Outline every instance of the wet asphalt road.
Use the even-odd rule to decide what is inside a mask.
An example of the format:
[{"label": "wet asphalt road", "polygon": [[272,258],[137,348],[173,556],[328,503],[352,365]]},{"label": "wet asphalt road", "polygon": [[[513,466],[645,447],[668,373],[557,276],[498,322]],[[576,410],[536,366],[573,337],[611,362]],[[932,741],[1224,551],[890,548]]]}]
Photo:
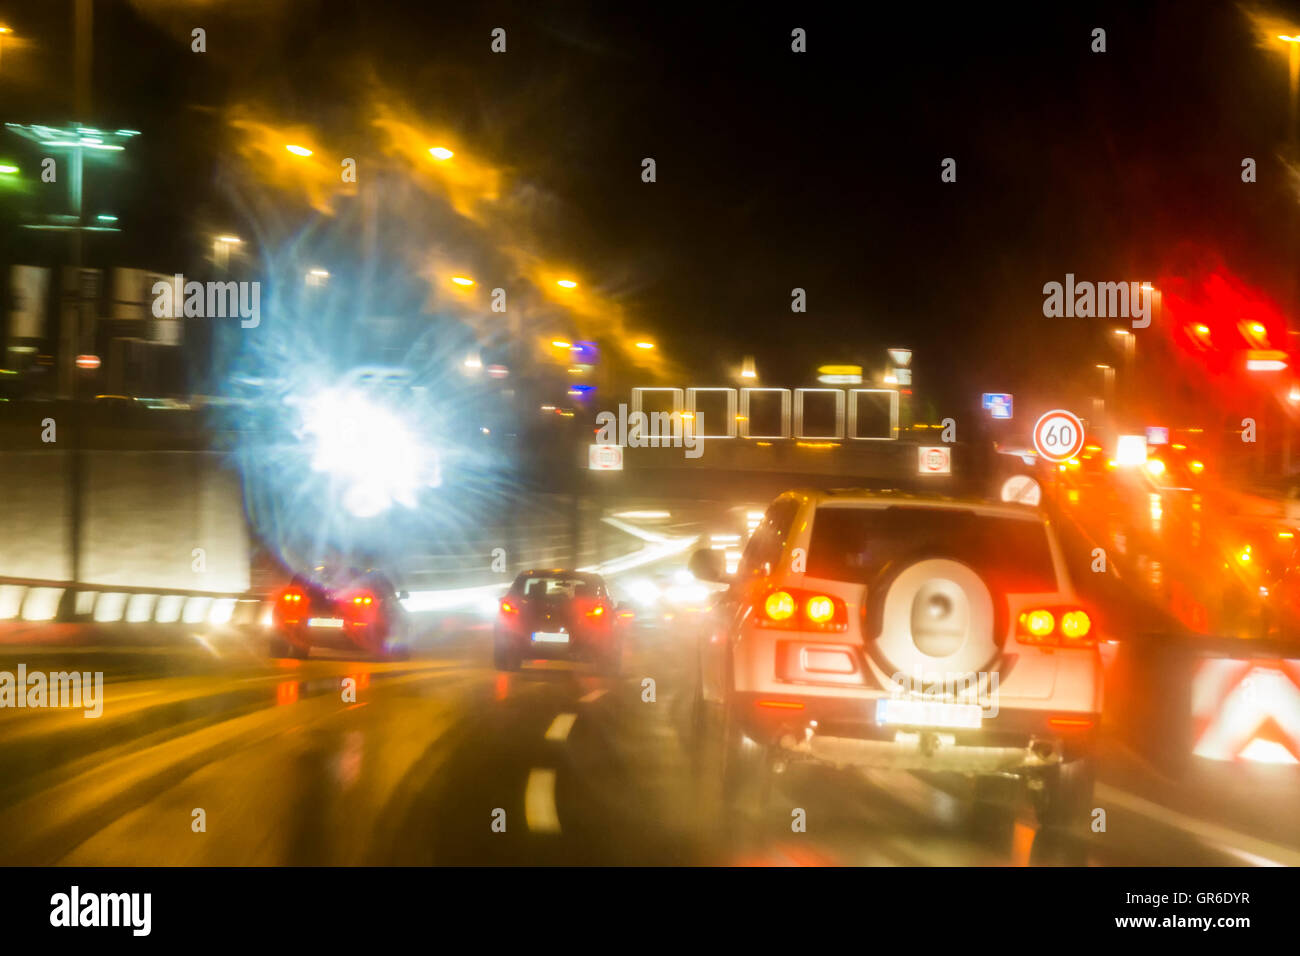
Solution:
[{"label": "wet asphalt road", "polygon": [[[685,638],[664,630],[634,634],[621,680],[563,663],[528,665],[520,673],[499,674],[490,667],[490,631],[481,627],[427,633],[423,650],[406,662],[376,662],[317,656],[305,662],[268,659],[259,640],[234,633],[165,647],[103,645],[103,635],[83,635],[65,625],[25,625],[2,636],[0,670],[101,670],[106,675],[103,716],[87,720],[80,710],[0,710],[0,863],[99,865],[460,864],[1022,865],[1039,863],[1168,865],[1300,862],[1300,833],[1264,832],[1229,807],[1212,819],[1187,786],[1161,779],[1117,747],[1104,755],[1096,803],[1107,810],[1107,832],[1040,830],[1028,805],[1010,793],[999,806],[975,808],[958,785],[899,773],[862,774],[799,767],[778,779],[767,811],[759,818],[734,818],[721,810],[713,763],[693,735],[690,706],[695,679]],[[341,690],[348,676],[356,682],[355,701]],[[807,832],[791,828],[802,809]]]}]

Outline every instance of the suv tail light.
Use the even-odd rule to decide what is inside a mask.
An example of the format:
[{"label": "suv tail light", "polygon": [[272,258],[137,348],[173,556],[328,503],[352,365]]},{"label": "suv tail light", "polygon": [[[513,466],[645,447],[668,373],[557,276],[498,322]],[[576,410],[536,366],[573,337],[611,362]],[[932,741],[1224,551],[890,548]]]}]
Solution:
[{"label": "suv tail light", "polygon": [[503,615],[516,614],[519,612],[519,607],[517,606],[508,599],[503,599],[500,603],[500,610]]},{"label": "suv tail light", "polygon": [[304,602],[306,598],[303,592],[294,588],[288,588],[280,595],[278,612],[280,620],[288,624],[295,624],[299,621]]},{"label": "suv tail light", "polygon": [[361,626],[374,620],[375,613],[378,609],[378,604],[373,594],[369,592],[359,592],[346,601],[344,605],[347,612],[346,617],[350,617],[354,625]]},{"label": "suv tail light", "polygon": [[598,603],[584,612],[587,618],[599,621],[603,619],[607,611],[606,605]]},{"label": "suv tail light", "polygon": [[769,591],[755,609],[759,626],[828,632],[841,632],[847,629],[848,614],[846,604],[839,598],[816,591],[796,588],[782,588]]},{"label": "suv tail light", "polygon": [[1069,606],[1026,609],[1020,613],[1017,623],[1017,640],[1023,644],[1056,647],[1096,647],[1096,638],[1092,631],[1092,622],[1087,612],[1081,608]]}]

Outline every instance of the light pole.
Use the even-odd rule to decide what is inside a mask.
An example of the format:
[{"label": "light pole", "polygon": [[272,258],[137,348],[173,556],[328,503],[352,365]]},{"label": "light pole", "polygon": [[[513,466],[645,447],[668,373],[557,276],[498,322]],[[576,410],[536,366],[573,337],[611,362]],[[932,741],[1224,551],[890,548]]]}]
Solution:
[{"label": "light pole", "polygon": [[241,239],[236,236],[227,234],[215,237],[213,244],[213,259],[215,268],[224,276],[228,270],[230,247],[242,243]]},{"label": "light pole", "polygon": [[0,66],[2,66],[2,61],[3,45],[5,37],[13,33],[12,29],[6,26],[0,26]]},{"label": "light pole", "polygon": [[59,217],[54,222],[34,224],[25,227],[43,230],[69,231],[71,240],[71,262],[75,285],[72,291],[72,315],[61,324],[58,370],[59,393],[62,398],[73,398],[76,379],[75,357],[88,333],[87,324],[83,315],[82,237],[85,232],[118,232],[116,225],[87,225],[83,220],[83,182],[86,156],[110,157],[125,150],[124,143],[139,135],[138,131],[121,129],[111,132],[81,126],[59,127],[6,123],[6,128],[45,149],[67,151],[70,215]]},{"label": "light pole", "polygon": [[1112,333],[1120,338],[1124,357],[1125,405],[1131,405],[1134,393],[1133,372],[1135,358],[1136,338],[1130,330],[1124,329],[1115,329]]},{"label": "light pole", "polygon": [[1110,413],[1114,399],[1115,375],[1115,368],[1108,364],[1097,364],[1096,368],[1102,371],[1103,375],[1103,400],[1106,411]]},{"label": "light pole", "polygon": [[1284,42],[1288,51],[1289,67],[1289,122],[1287,134],[1288,143],[1294,143],[1296,133],[1297,117],[1297,102],[1300,91],[1300,34],[1292,36],[1278,35],[1278,39]]}]

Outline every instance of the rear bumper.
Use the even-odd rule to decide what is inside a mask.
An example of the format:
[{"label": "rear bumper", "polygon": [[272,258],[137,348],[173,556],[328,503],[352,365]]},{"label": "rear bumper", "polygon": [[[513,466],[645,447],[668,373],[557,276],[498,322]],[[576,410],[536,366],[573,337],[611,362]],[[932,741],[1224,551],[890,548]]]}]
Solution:
[{"label": "rear bumper", "polygon": [[356,649],[367,649],[383,637],[382,628],[375,625],[355,626],[345,626],[341,628],[331,628],[313,627],[301,624],[282,624],[276,627],[275,633],[296,646],[305,649],[317,647],[349,650]]},{"label": "rear bumper", "polygon": [[497,628],[494,633],[494,639],[497,643],[506,645],[523,659],[566,659],[574,657],[590,656],[607,650],[615,638],[614,633],[578,631],[570,633],[570,640],[566,643],[555,643],[532,640],[531,632],[521,632]]},{"label": "rear bumper", "polygon": [[1092,751],[1100,721],[1098,714],[1001,708],[996,716],[983,719],[979,728],[916,727],[877,723],[875,699],[811,698],[788,695],[736,693],[736,702],[745,734],[793,758],[806,759],[830,765],[918,770],[989,773],[1034,770],[1085,756]]}]

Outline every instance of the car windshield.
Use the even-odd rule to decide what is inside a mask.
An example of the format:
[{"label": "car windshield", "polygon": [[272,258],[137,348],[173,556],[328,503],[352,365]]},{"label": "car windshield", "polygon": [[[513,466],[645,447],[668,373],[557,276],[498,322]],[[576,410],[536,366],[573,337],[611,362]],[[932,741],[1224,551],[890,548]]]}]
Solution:
[{"label": "car windshield", "polygon": [[806,572],[815,577],[866,583],[885,572],[927,556],[952,557],[967,564],[999,590],[1023,593],[1057,590],[1057,582],[1044,527],[1036,521],[980,515],[970,511],[920,507],[822,507],[814,519]]}]

